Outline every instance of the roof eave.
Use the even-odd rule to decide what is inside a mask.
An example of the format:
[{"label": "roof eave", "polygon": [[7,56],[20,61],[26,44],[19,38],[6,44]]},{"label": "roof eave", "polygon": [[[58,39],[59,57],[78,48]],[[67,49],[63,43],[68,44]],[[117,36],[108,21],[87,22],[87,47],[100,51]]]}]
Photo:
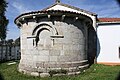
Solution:
[{"label": "roof eave", "polygon": [[[46,11],[39,11],[26,13],[22,14],[15,19],[14,22],[16,25],[16,22],[24,18],[29,18],[31,16],[46,15],[48,15],[48,12],[51,16],[52,12],[56,11],[54,12],[61,12],[61,14],[63,14],[62,12],[66,12],[64,14],[70,14],[70,13],[78,15],[82,15],[86,16],[86,15],[74,12],[66,11],[53,10],[50,10]],[[58,14],[57,13],[57,15],[58,15]],[[87,15],[87,17],[88,17],[88,16]]]},{"label": "roof eave", "polygon": [[116,22],[99,22],[96,24],[101,25],[113,24],[120,24],[120,21]]}]

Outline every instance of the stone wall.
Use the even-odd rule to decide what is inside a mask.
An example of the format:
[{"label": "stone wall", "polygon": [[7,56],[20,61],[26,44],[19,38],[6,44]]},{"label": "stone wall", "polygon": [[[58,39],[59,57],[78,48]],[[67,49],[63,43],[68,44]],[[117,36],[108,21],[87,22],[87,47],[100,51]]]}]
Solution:
[{"label": "stone wall", "polygon": [[67,17],[63,20],[65,21],[60,21],[61,19],[61,17],[56,16],[55,18],[55,16],[51,18],[52,20],[47,19],[49,18],[43,17],[39,19],[37,24],[34,19],[30,19],[26,20],[29,22],[23,24],[21,28],[20,27],[21,33],[21,58],[19,66],[19,71],[33,75],[37,75],[38,76],[43,74],[47,74],[52,70],[59,70],[63,69],[66,70],[68,75],[71,74],[76,74],[80,73],[80,69],[82,69],[88,67],[88,63],[87,56],[86,48],[87,42],[86,43],[87,38],[86,37],[87,33],[85,29],[87,28],[86,23],[84,20],[78,20],[74,21],[73,18],[75,17]]},{"label": "stone wall", "polygon": [[4,61],[13,60],[19,60],[20,58],[20,46],[12,45],[13,46],[7,45],[1,45],[0,48],[0,61]]}]

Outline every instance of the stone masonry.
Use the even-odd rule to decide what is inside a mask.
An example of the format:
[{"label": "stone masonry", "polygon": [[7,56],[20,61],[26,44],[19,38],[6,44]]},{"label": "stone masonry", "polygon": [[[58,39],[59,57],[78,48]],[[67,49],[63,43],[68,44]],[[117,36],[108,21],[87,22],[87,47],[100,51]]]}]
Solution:
[{"label": "stone masonry", "polygon": [[[92,21],[93,22],[91,18],[83,14],[68,11],[56,10],[42,10],[40,11],[32,12],[23,14],[16,18],[15,23],[19,26],[21,33],[21,58],[19,66],[19,71],[24,73],[36,76],[42,76],[40,77],[55,75],[66,75],[79,74],[81,70],[82,70],[88,67],[87,52],[87,28],[91,26],[88,25],[92,25]],[[56,3],[56,5],[60,5],[60,3]]]}]

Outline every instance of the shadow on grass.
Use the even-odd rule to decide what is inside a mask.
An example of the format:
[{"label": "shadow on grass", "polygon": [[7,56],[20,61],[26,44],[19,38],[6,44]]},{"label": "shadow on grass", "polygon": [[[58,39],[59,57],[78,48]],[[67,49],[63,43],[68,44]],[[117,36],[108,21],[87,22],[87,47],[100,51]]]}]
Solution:
[{"label": "shadow on grass", "polygon": [[120,71],[116,79],[116,80],[120,80]]},{"label": "shadow on grass", "polygon": [[0,80],[4,80],[4,78],[2,74],[0,72]]}]

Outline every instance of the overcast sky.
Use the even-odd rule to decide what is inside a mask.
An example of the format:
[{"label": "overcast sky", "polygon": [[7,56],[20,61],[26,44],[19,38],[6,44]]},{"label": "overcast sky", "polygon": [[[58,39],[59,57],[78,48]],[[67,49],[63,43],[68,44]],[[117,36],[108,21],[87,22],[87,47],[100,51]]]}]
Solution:
[{"label": "overcast sky", "polygon": [[[6,15],[9,20],[8,30],[7,35],[7,39],[15,39],[19,37],[20,33],[20,31],[14,23],[14,19],[19,15],[23,13],[25,13],[31,11],[40,10],[49,6],[53,4],[54,4],[55,0],[7,0],[8,4],[8,6],[7,10]],[[120,19],[120,7],[117,3],[116,0],[61,0],[62,3],[68,4],[82,9],[87,10],[91,12],[95,12],[94,13],[98,14],[98,18],[103,17],[119,17]]]}]

